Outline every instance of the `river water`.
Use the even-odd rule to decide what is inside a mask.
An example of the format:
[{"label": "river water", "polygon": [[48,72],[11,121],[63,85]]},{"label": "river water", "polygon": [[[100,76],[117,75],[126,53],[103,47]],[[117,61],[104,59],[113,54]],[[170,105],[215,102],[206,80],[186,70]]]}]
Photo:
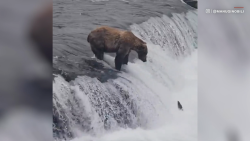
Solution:
[{"label": "river water", "polygon": [[[53,124],[54,138],[58,140],[93,141],[197,141],[197,11],[179,0],[107,0],[103,1],[97,0],[53,0],[53,49],[54,53],[53,64],[53,73],[54,77],[53,88]],[[144,63],[137,59],[137,54],[132,52],[127,66],[123,66],[121,71],[119,72],[114,69],[114,54],[105,54],[103,61],[97,60],[94,56],[86,39],[90,31],[101,25],[105,25],[123,29],[130,30],[137,36],[146,42],[148,46],[148,61]],[[177,110],[177,101],[181,101],[184,111]]]}]

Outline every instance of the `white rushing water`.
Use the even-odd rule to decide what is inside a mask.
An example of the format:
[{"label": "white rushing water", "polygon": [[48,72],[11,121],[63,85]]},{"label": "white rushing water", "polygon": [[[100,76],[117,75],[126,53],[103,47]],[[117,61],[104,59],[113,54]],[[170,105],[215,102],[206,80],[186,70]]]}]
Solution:
[{"label": "white rushing water", "polygon": [[[173,14],[172,18],[165,16],[158,18],[152,18],[141,24],[135,24],[131,26],[131,30],[139,37],[148,43],[148,60],[145,64],[139,60],[122,67],[122,71],[119,78],[102,83],[95,78],[91,78],[87,76],[80,76],[69,83],[64,80],[61,76],[55,77],[53,89],[54,95],[53,102],[58,104],[57,110],[62,108],[70,124],[70,128],[77,137],[72,141],[197,141],[197,42],[197,11],[191,11],[185,14]],[[114,57],[105,54],[104,65],[114,67]],[[85,127],[92,127],[91,132],[81,130],[79,126],[79,118],[81,124],[86,123]],[[182,104],[184,111],[178,110],[177,101]],[[75,121],[75,116],[79,116],[78,122]]]}]

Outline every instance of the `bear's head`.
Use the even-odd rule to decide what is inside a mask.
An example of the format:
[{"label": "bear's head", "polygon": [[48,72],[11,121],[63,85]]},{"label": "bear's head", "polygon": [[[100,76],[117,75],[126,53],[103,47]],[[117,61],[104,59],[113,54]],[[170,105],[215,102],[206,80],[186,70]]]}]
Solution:
[{"label": "bear's head", "polygon": [[144,62],[148,61],[147,60],[147,55],[148,51],[147,46],[145,42],[143,42],[138,48],[137,52],[138,54],[138,58]]}]

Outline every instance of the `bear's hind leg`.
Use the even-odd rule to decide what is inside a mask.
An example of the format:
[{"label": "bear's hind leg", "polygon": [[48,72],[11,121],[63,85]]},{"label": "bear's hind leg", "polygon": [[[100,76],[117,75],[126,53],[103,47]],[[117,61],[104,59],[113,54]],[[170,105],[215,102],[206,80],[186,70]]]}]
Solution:
[{"label": "bear's hind leg", "polygon": [[99,50],[92,46],[91,45],[91,49],[93,53],[94,53],[96,58],[100,60],[103,60],[104,52],[103,51],[99,51]]},{"label": "bear's hind leg", "polygon": [[124,59],[123,61],[124,62],[122,63],[127,65],[128,64],[128,60],[129,54],[127,54]]},{"label": "bear's hind leg", "polygon": [[96,55],[96,56],[99,60],[103,60],[104,56],[104,53],[99,51]]}]

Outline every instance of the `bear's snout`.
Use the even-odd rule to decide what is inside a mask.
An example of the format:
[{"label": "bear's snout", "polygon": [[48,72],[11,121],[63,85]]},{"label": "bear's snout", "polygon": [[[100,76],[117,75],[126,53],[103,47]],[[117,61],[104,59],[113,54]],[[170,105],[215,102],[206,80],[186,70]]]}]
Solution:
[{"label": "bear's snout", "polygon": [[146,62],[147,62],[147,59],[145,58],[140,58],[141,61]]},{"label": "bear's snout", "polygon": [[148,61],[147,60],[146,58],[148,57],[139,55],[139,59],[144,62]]}]

